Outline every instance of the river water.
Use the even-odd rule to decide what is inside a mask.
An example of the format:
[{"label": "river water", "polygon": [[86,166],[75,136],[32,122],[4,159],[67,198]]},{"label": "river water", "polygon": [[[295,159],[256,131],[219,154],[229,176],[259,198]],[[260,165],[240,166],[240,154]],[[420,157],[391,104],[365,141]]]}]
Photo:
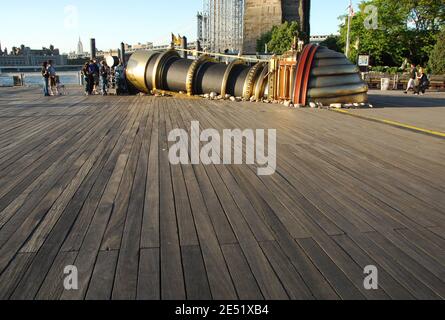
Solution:
[{"label": "river water", "polygon": [[[79,84],[79,72],[61,72],[57,73],[60,79],[60,82],[64,85],[75,85]],[[34,72],[32,73],[23,73],[24,77],[24,86],[41,86],[43,81],[41,74],[38,72]],[[21,73],[8,73],[6,74],[0,74],[0,86],[13,86],[13,76],[19,76],[20,78]]]}]

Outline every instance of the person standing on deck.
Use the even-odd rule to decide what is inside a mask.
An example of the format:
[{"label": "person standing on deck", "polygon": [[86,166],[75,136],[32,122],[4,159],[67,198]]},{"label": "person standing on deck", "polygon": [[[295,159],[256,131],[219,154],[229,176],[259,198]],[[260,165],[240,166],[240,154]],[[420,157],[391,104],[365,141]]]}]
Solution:
[{"label": "person standing on deck", "polygon": [[49,74],[50,94],[51,96],[58,95],[56,76],[56,70],[53,64],[53,61],[51,60],[48,61],[47,69]]},{"label": "person standing on deck", "polygon": [[50,96],[49,91],[49,73],[47,67],[48,67],[48,63],[46,60],[44,63],[43,61],[41,72],[43,79],[43,88],[44,96]]},{"label": "person standing on deck", "polygon": [[126,87],[126,83],[125,68],[121,60],[119,64],[115,69],[116,91],[117,95],[120,95],[126,92],[127,88]]},{"label": "person standing on deck", "polygon": [[94,76],[96,71],[97,66],[93,60],[90,60],[89,65],[88,63],[88,68],[89,90],[88,88],[89,95],[95,94],[94,93],[95,80]]},{"label": "person standing on deck", "polygon": [[90,89],[92,87],[90,83],[91,83],[89,73],[89,64],[87,61],[84,65],[84,66],[82,69],[82,74],[84,78],[85,94],[87,96],[91,94]]},{"label": "person standing on deck", "polygon": [[97,90],[99,85],[99,68],[97,64],[97,62],[94,58],[94,60],[90,60],[89,66],[89,70],[90,80],[92,79],[91,84],[91,91],[93,95],[94,95],[98,94]]},{"label": "person standing on deck", "polygon": [[416,85],[416,81],[418,77],[417,68],[415,64],[411,64],[410,77],[410,79],[408,83],[406,91],[403,93],[408,94],[409,90],[411,89],[415,90]]},{"label": "person standing on deck", "polygon": [[110,73],[109,68],[105,60],[104,59],[101,63],[100,73],[102,84],[102,95],[104,95],[104,96],[108,94],[107,90],[108,88],[108,81],[109,75]]}]

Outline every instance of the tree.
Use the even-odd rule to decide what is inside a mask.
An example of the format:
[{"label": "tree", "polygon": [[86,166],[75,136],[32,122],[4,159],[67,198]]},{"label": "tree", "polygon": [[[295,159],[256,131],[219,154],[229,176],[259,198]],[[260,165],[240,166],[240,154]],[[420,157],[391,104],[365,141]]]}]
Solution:
[{"label": "tree", "polygon": [[330,35],[327,39],[320,43],[320,46],[326,47],[331,50],[333,50],[339,52],[343,52],[343,48],[339,45],[340,40],[340,36],[334,35]]},{"label": "tree", "polygon": [[297,22],[286,22],[278,26],[274,26],[270,32],[266,33],[258,40],[257,44],[257,48],[260,52],[264,50],[264,44],[267,43],[268,45],[268,51],[277,54],[282,54],[287,51],[291,49],[294,39],[298,34],[299,30],[299,26]]},{"label": "tree", "polygon": [[[265,52],[266,45],[271,41],[272,37],[272,31],[271,31],[264,33],[257,41],[257,52]],[[269,49],[268,50],[269,52]]]},{"label": "tree", "polygon": [[445,28],[444,28],[439,35],[437,39],[437,42],[435,46],[431,52],[430,57],[429,66],[433,74],[445,74]]},{"label": "tree", "polygon": [[[351,27],[351,50],[350,59],[356,61],[358,53],[367,53],[371,55],[371,62],[375,65],[400,66],[406,57],[413,63],[425,65],[428,61],[429,54],[436,41],[436,36],[441,25],[445,24],[445,5],[442,0],[368,0],[362,2],[359,7],[359,11],[352,20]],[[343,23],[340,28],[340,45],[344,47],[346,43],[347,24]],[[370,21],[377,22],[376,27],[370,25]],[[347,20],[344,15],[343,21]]]}]

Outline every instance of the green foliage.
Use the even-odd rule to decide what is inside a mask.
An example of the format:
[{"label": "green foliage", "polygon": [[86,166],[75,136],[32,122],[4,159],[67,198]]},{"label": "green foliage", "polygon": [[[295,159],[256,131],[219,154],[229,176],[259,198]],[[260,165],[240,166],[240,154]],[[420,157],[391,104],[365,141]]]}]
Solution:
[{"label": "green foliage", "polygon": [[[417,64],[424,65],[428,62],[429,55],[435,43],[441,25],[445,24],[445,5],[442,0],[370,0],[361,2],[359,12],[352,18],[351,29],[351,48],[349,58],[355,62],[359,53],[366,53],[371,55],[371,63],[374,65],[401,66],[405,58]],[[365,8],[369,5],[374,5],[378,11],[377,29],[367,28],[365,22],[370,22],[371,12],[365,12]],[[345,48],[347,29],[347,16],[342,17],[343,23],[340,28],[340,46]]]},{"label": "green foliage", "polygon": [[294,38],[298,34],[299,26],[297,22],[286,22],[278,26],[274,26],[270,32],[266,33],[258,40],[257,45],[257,49],[260,53],[264,51],[265,43],[269,44],[268,45],[268,51],[272,53],[278,54],[282,54],[287,51],[291,49]]},{"label": "green foliage", "polygon": [[[257,52],[265,52],[266,45],[271,41],[272,37],[272,29],[271,31],[264,33],[257,41]],[[268,51],[270,51],[269,49],[268,47]]]},{"label": "green foliage", "polygon": [[320,43],[320,46],[322,46],[326,47],[331,50],[333,50],[339,52],[343,52],[343,48],[340,45],[340,37],[336,35],[330,35],[326,40]]},{"label": "green foliage", "polygon": [[440,33],[437,38],[437,42],[435,46],[432,50],[430,56],[429,67],[434,74],[445,74],[445,27]]},{"label": "green foliage", "polygon": [[379,66],[374,66],[376,67],[371,67],[370,70],[372,72],[383,73],[387,74],[394,75],[401,72],[402,71],[401,69],[397,67]]}]

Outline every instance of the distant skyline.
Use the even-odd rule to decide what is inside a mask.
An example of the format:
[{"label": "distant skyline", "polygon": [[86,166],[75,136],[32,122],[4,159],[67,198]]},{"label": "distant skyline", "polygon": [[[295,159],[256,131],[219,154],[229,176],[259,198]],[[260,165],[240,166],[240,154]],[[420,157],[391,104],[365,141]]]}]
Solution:
[{"label": "distant skyline", "polygon": [[[83,0],[64,1],[48,0],[44,2],[45,6],[40,2],[26,0],[20,2],[10,1],[2,3],[2,25],[9,27],[0,29],[0,40],[3,51],[6,46],[9,52],[13,46],[25,45],[38,50],[43,46],[47,47],[51,44],[65,53],[76,51],[79,37],[82,39],[85,51],[89,51],[89,38],[96,38],[98,50],[107,50],[118,47],[119,43],[123,41],[130,44],[152,42],[156,45],[168,43],[171,32],[179,33],[188,37],[190,42],[196,40],[196,13],[202,10],[202,0],[173,0],[157,1],[129,0],[120,3],[127,5],[125,9],[114,3],[105,4]],[[312,0],[311,27],[313,35],[320,35],[337,33],[340,22],[337,17],[346,14],[349,0]],[[42,24],[44,17],[48,17],[48,23]],[[353,0],[355,7],[362,0]]]}]

